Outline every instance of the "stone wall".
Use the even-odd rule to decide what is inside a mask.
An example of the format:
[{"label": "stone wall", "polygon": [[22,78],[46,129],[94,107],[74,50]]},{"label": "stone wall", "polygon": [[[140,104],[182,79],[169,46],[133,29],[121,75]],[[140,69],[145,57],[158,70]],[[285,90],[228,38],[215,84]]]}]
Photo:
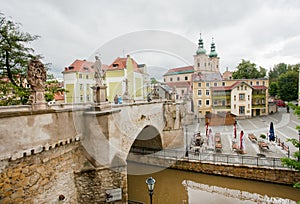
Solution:
[{"label": "stone wall", "polygon": [[300,172],[295,171],[295,170],[274,168],[270,167],[257,167],[241,165],[218,164],[208,163],[203,163],[198,161],[192,160],[180,160],[160,158],[149,156],[144,156],[131,153],[128,157],[128,160],[135,162],[146,164],[154,165],[181,170],[197,172],[219,175],[232,177],[239,178],[249,179],[261,181],[265,181],[283,184],[291,185],[296,183],[300,181]]},{"label": "stone wall", "polygon": [[[57,147],[41,153],[23,157],[15,160],[4,160],[0,161],[0,203],[39,203],[37,204],[46,203],[77,203],[77,192],[74,180],[74,170],[79,162],[80,154],[78,150],[78,141],[64,146]],[[64,199],[59,202],[59,195],[63,195]]]},{"label": "stone wall", "polygon": [[106,203],[106,190],[121,188],[122,190],[122,200],[114,201],[113,204],[118,204],[127,203],[128,196],[127,195],[127,172],[126,167],[117,167],[119,168],[108,169],[110,168],[91,169],[84,171],[79,172],[75,174],[75,178],[78,195],[78,203],[86,204],[89,203]]}]

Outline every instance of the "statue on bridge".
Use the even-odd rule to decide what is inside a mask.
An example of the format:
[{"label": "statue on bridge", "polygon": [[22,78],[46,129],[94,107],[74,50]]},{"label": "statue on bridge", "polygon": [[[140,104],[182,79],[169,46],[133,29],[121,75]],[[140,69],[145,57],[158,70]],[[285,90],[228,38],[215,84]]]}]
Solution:
[{"label": "statue on bridge", "polygon": [[95,86],[92,87],[94,96],[94,102],[97,104],[104,103],[107,101],[107,97],[106,88],[107,88],[104,84],[104,77],[105,73],[103,69],[102,68],[102,64],[100,58],[97,56],[95,56],[95,62],[94,66],[95,72],[95,79],[96,81]]},{"label": "statue on bridge", "polygon": [[47,74],[46,75],[46,70],[43,64],[40,60],[36,59],[33,59],[29,61],[28,66],[27,77],[27,81],[29,84],[31,88],[31,94],[29,98],[29,103],[32,104],[45,103],[45,99],[44,95],[45,91],[45,85]]},{"label": "statue on bridge", "polygon": [[104,70],[102,69],[102,65],[101,61],[98,56],[95,56],[95,62],[94,66],[95,68],[95,72],[96,86],[101,86],[103,85],[104,75]]}]

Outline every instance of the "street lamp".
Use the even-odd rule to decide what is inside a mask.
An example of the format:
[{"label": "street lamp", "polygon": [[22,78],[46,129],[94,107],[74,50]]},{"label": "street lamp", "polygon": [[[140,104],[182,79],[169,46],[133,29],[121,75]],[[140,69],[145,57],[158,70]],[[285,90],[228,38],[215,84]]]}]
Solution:
[{"label": "street lamp", "polygon": [[146,181],[146,185],[147,183],[150,199],[150,204],[152,204],[152,198],[154,187],[155,181],[156,183],[155,179],[154,179],[151,177],[149,177]]},{"label": "street lamp", "polygon": [[[299,140],[298,140],[300,144],[300,131],[299,129],[298,132]],[[300,157],[298,157],[298,162],[300,162]],[[299,153],[300,151],[300,145],[299,146]]]},{"label": "street lamp", "polygon": [[187,129],[187,125],[185,125],[185,131],[186,145],[186,151],[185,149],[186,153],[185,151],[185,157],[188,157],[189,156],[188,151],[188,138]]}]

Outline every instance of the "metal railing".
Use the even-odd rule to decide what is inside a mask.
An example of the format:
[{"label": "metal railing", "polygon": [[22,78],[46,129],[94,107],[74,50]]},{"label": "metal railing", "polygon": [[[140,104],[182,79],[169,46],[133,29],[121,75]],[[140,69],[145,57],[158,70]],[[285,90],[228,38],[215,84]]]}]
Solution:
[{"label": "metal railing", "polygon": [[207,152],[203,152],[197,153],[189,151],[188,153],[188,157],[185,156],[186,152],[182,150],[161,149],[163,150],[144,148],[136,147],[132,147],[130,151],[131,153],[144,155],[152,157],[165,158],[177,160],[182,159],[194,160],[199,161],[204,163],[207,162],[217,164],[243,165],[244,166],[266,167],[279,168],[292,169],[289,167],[283,165],[280,158],[271,157],[257,156],[236,155],[232,154],[212,153]]}]

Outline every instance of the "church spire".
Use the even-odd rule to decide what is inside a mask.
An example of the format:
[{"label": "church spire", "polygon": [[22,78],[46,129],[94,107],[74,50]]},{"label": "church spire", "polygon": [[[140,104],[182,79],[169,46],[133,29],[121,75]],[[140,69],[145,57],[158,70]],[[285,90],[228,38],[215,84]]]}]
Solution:
[{"label": "church spire", "polygon": [[211,49],[211,53],[210,51],[209,57],[213,58],[211,57],[217,57],[216,46],[215,48],[214,38],[212,38]]},{"label": "church spire", "polygon": [[203,44],[203,40],[201,36],[201,32],[200,35],[200,37],[198,43],[198,48],[196,52],[197,56],[199,54],[205,54],[206,53],[206,49],[205,51]]}]

